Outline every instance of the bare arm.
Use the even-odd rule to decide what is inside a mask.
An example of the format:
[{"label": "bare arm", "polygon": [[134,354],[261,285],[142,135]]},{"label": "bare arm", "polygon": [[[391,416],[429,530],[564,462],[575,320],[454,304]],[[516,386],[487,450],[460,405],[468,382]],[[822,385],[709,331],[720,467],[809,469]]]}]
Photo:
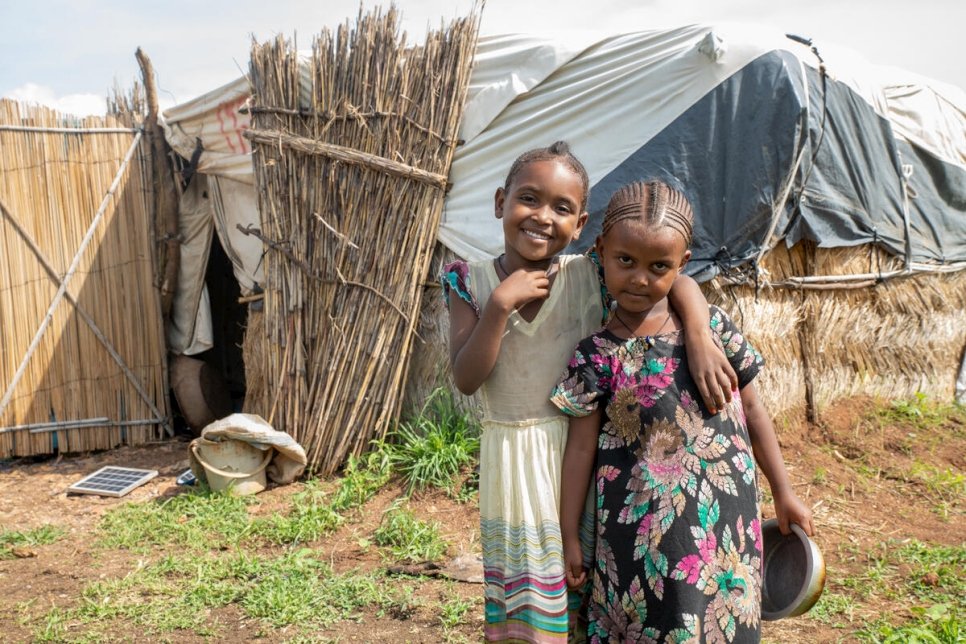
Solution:
[{"label": "bare arm", "polygon": [[789,523],[796,523],[810,536],[814,534],[811,510],[795,493],[789,480],[774,428],[766,409],[759,398],[752,382],[741,389],[741,398],[746,417],[754,455],[762,472],[768,480],[774,498],[776,514],[782,534],[789,534]]},{"label": "bare arm", "polygon": [[562,465],[561,504],[560,515],[565,564],[565,572],[568,584],[573,588],[581,586],[586,580],[586,572],[583,567],[583,558],[579,540],[580,520],[591,479],[592,470],[596,455],[597,441],[602,413],[598,410],[589,416],[570,418],[569,432]]},{"label": "bare arm", "polygon": [[737,389],[738,383],[737,377],[726,356],[714,341],[710,329],[710,316],[707,301],[698,284],[690,277],[680,274],[675,280],[669,293],[669,300],[674,311],[683,322],[689,369],[707,409],[714,414],[732,400],[732,391]]},{"label": "bare arm", "polygon": [[549,281],[544,272],[519,270],[508,277],[494,290],[477,318],[472,308],[452,291],[449,296],[450,308],[450,361],[456,386],[463,393],[469,395],[475,392],[489,376],[495,366],[504,334],[506,323],[512,311],[532,300],[546,298],[549,292]]}]

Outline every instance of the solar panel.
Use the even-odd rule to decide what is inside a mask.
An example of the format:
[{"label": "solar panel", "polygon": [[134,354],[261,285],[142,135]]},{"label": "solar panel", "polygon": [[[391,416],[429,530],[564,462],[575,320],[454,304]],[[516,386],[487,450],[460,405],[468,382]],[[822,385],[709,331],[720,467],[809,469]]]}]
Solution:
[{"label": "solar panel", "polygon": [[67,493],[84,494],[94,494],[108,496],[121,497],[152,479],[158,475],[158,471],[110,466],[106,466],[86,476],[72,485],[67,489]]}]

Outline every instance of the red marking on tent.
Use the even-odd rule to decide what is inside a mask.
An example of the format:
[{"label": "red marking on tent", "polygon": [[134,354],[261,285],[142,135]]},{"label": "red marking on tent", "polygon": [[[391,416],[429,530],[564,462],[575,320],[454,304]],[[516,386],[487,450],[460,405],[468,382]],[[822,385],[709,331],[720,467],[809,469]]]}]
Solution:
[{"label": "red marking on tent", "polygon": [[229,150],[236,154],[250,154],[250,148],[242,133],[250,127],[250,116],[244,115],[240,123],[238,109],[247,102],[248,97],[241,97],[236,100],[224,103],[218,107],[216,113],[221,133]]}]

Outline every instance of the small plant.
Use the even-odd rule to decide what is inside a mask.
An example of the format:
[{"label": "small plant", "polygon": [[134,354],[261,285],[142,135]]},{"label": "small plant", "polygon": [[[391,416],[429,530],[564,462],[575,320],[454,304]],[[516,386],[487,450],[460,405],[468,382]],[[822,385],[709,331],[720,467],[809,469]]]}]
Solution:
[{"label": "small plant", "polygon": [[374,533],[374,542],[379,546],[388,548],[395,560],[416,562],[437,560],[445,554],[448,545],[440,537],[438,524],[425,522],[418,519],[409,511],[403,508],[397,502],[385,512],[381,523]]},{"label": "small plant", "polygon": [[836,626],[841,626],[839,619],[842,617],[851,622],[855,608],[855,603],[852,597],[849,595],[836,592],[832,592],[827,590],[809,612],[810,616],[820,622]]},{"label": "small plant", "polygon": [[458,597],[449,600],[443,603],[440,608],[439,621],[445,629],[451,629],[460,625],[463,621],[466,615],[474,606],[474,601],[463,599]]},{"label": "small plant", "polygon": [[256,520],[252,531],[269,541],[278,544],[296,544],[314,541],[338,528],[344,521],[343,517],[330,506],[318,480],[309,480],[303,490],[292,497],[292,509],[285,515],[274,514],[273,516]]},{"label": "small plant", "polygon": [[926,609],[913,607],[912,611],[917,617],[911,622],[897,626],[879,623],[870,629],[865,629],[856,633],[861,639],[878,644],[961,644],[966,636],[966,631],[961,626],[958,616],[950,611],[950,606],[943,604],[938,604]]},{"label": "small plant", "polygon": [[465,504],[474,500],[478,497],[479,489],[479,472],[477,468],[473,468],[465,477],[458,488],[452,496],[455,501]]},{"label": "small plant", "polygon": [[917,392],[912,399],[892,401],[888,407],[878,407],[874,413],[880,422],[893,423],[902,423],[924,429],[934,428],[943,424],[950,420],[962,424],[966,419],[966,407],[955,404],[946,404],[929,400],[925,393]]},{"label": "small plant", "polygon": [[333,509],[339,512],[357,508],[364,504],[387,484],[393,474],[391,456],[384,443],[378,442],[372,442],[373,449],[359,458],[350,456],[343,470],[341,482],[331,501]]},{"label": "small plant", "polygon": [[390,462],[403,477],[409,495],[412,491],[432,487],[452,491],[455,477],[462,469],[475,461],[479,451],[479,425],[458,408],[452,395],[447,389],[439,388],[432,393],[417,418],[401,424],[391,437],[395,442],[390,449]]},{"label": "small plant", "polygon": [[0,531],[0,560],[15,557],[14,551],[19,548],[28,548],[33,546],[46,545],[53,543],[61,538],[66,533],[63,529],[53,525],[47,524],[31,530],[21,531]]},{"label": "small plant", "polygon": [[920,484],[925,487],[928,494],[934,502],[933,511],[945,520],[949,519],[950,511],[966,499],[966,476],[947,467],[943,469],[916,461],[912,464],[909,474],[909,480]]},{"label": "small plant", "polygon": [[826,468],[818,466],[813,473],[812,483],[816,485],[820,485],[825,482],[828,472]]}]

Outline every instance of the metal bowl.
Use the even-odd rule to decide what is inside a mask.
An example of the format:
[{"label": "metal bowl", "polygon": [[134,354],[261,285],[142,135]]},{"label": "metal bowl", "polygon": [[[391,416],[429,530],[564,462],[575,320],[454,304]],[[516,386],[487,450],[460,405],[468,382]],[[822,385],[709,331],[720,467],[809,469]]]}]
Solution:
[{"label": "metal bowl", "polygon": [[818,600],[824,588],[826,575],[824,559],[817,546],[798,525],[791,524],[791,534],[781,535],[777,519],[769,519],[762,524],[763,549],[762,602],[761,619],[770,621],[801,615],[809,610]]}]

